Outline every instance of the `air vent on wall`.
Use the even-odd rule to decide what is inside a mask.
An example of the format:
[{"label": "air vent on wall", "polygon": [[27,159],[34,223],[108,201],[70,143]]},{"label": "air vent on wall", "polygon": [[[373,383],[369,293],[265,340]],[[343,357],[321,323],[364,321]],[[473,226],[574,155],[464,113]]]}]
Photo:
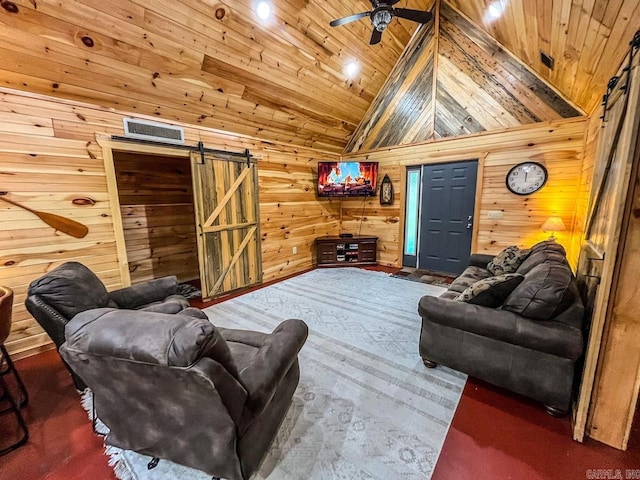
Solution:
[{"label": "air vent on wall", "polygon": [[127,118],[123,118],[125,137],[133,138],[152,141],[180,144],[184,144],[184,129],[180,127],[150,121]]},{"label": "air vent on wall", "polygon": [[554,58],[547,54],[543,51],[541,49],[540,54],[542,64],[546,66],[550,69],[553,70],[554,66]]}]

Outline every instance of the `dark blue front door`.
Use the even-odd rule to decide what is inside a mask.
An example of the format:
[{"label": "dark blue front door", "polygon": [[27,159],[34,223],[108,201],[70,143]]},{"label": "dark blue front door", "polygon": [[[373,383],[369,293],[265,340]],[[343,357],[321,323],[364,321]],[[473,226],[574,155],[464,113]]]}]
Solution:
[{"label": "dark blue front door", "polygon": [[419,235],[418,268],[458,274],[464,270],[468,263],[471,247],[477,171],[477,160],[422,166],[422,193]]}]

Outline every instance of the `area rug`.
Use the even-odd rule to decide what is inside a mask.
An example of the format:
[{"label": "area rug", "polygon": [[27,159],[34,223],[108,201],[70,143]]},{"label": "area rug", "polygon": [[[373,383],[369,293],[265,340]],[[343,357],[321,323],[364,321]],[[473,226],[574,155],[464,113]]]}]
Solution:
[{"label": "area rug", "polygon": [[[217,304],[205,310],[211,321],[219,326],[271,332],[285,318],[301,318],[309,325],[309,337],[300,354],[301,379],[291,407],[267,456],[252,479],[329,480],[347,479],[372,480],[406,479],[423,480],[430,478],[466,381],[466,375],[446,368],[425,369],[418,353],[420,326],[417,304],[422,295],[440,295],[445,289],[421,283],[406,282],[383,273],[350,268],[316,270]],[[210,480],[210,475],[162,459],[153,470],[146,469],[150,457],[111,447],[106,449],[116,474],[121,480]]]},{"label": "area rug", "polygon": [[450,276],[442,273],[429,270],[419,269],[409,267],[405,267],[401,270],[393,275],[394,277],[412,281],[419,282],[442,287],[446,288],[455,280],[455,276]]}]

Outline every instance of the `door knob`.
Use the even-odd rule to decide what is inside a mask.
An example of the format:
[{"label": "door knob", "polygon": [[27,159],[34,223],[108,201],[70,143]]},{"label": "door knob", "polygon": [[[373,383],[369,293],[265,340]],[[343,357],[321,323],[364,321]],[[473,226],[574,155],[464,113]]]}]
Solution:
[{"label": "door knob", "polygon": [[472,223],[468,223],[466,228],[469,229],[473,228],[472,227]]}]

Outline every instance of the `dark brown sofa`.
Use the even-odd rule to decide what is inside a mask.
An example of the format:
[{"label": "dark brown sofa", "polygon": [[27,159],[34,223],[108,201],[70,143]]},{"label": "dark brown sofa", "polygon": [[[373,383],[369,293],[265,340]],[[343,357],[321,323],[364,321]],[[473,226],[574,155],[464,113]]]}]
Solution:
[{"label": "dark brown sofa", "polygon": [[191,308],[172,314],[101,308],[78,313],[66,326],[66,341],[60,348],[61,356],[92,390],[96,414],[110,430],[104,443],[162,459],[167,459],[230,480],[247,480],[257,468],[268,450],[289,407],[299,380],[298,352],[305,342],[308,332],[306,324],[300,320],[285,320],[270,334],[240,330],[216,328],[199,309]]},{"label": "dark brown sofa", "polygon": [[559,415],[566,413],[570,406],[576,361],[581,357],[584,347],[582,329],[584,311],[573,274],[567,262],[564,247],[553,241],[545,241],[535,245],[528,256],[515,272],[524,276],[521,282],[498,308],[493,308],[454,300],[466,289],[477,281],[493,276],[486,268],[493,256],[472,254],[470,264],[441,297],[424,296],[420,301],[418,310],[422,318],[422,326],[419,349],[426,366],[433,367],[438,363],[542,402],[550,414]]}]

